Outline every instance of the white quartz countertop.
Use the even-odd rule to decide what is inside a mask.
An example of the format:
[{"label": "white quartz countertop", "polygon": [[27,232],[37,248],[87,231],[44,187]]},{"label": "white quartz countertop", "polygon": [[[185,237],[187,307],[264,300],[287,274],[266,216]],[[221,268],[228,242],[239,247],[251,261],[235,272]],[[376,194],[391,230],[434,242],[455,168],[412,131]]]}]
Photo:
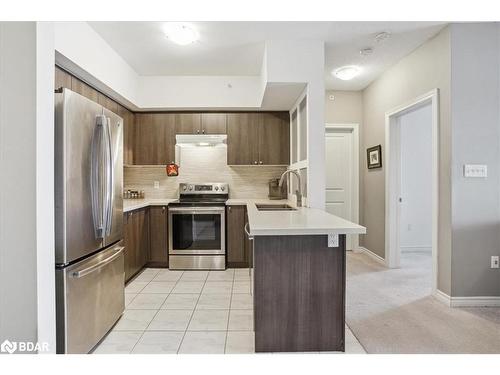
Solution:
[{"label": "white quartz countertop", "polygon": [[[226,205],[246,205],[247,209],[250,235],[254,236],[275,235],[308,235],[331,234],[362,234],[366,233],[366,228],[319,209],[303,207],[293,211],[259,211],[255,204],[288,204],[294,207],[294,203],[288,200],[271,200],[266,198],[256,199],[235,198],[227,200]],[[123,207],[123,211],[127,212],[146,207],[151,206],[167,205],[177,199],[164,199],[153,198],[149,199],[124,199]]]},{"label": "white quartz countertop", "polygon": [[[250,235],[255,236],[278,235],[310,235],[333,234],[362,234],[366,233],[366,228],[354,223],[331,214],[319,209],[303,207],[293,211],[259,211],[255,204],[261,202],[249,201],[247,206],[249,229]],[[270,201],[273,203],[280,203],[280,201]]]},{"label": "white quartz countertop", "polygon": [[177,199],[170,199],[164,198],[166,199],[151,198],[153,199],[123,199],[123,212],[127,212],[146,207],[151,206],[156,206],[167,205]]}]

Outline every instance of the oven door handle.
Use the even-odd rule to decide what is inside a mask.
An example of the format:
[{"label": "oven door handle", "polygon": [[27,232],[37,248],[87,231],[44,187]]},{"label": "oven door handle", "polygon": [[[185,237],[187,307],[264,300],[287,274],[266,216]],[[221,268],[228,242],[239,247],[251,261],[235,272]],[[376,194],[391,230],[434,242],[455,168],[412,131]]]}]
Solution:
[{"label": "oven door handle", "polygon": [[225,207],[172,207],[168,209],[171,212],[193,213],[211,213],[209,212],[218,213],[222,213],[225,211]]}]

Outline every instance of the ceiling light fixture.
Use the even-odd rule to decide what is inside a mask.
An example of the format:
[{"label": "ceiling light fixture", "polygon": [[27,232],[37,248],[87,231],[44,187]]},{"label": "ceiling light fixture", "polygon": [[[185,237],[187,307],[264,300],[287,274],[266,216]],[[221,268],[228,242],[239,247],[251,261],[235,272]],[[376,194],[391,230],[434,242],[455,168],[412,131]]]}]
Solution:
[{"label": "ceiling light fixture", "polygon": [[357,76],[361,71],[360,67],[354,66],[344,66],[334,71],[333,74],[338,78],[342,80],[350,80]]},{"label": "ceiling light fixture", "polygon": [[373,48],[369,47],[365,48],[364,48],[360,50],[360,55],[365,56],[371,55],[373,52]]},{"label": "ceiling light fixture", "polygon": [[179,45],[187,45],[193,43],[199,39],[199,35],[195,28],[187,23],[177,22],[169,22],[164,25],[163,30],[167,38],[173,42]]},{"label": "ceiling light fixture", "polygon": [[384,41],[389,38],[391,34],[388,32],[384,31],[376,34],[374,38],[377,43],[383,42]]}]

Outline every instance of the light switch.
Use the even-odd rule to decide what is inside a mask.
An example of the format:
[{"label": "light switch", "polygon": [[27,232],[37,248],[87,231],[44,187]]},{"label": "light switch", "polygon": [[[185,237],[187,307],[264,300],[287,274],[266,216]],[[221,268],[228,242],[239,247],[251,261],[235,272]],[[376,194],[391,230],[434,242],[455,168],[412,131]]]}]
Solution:
[{"label": "light switch", "polygon": [[328,247],[338,247],[339,245],[339,236],[337,235],[329,234],[328,237]]},{"label": "light switch", "polygon": [[159,181],[154,181],[154,189],[159,189]]},{"label": "light switch", "polygon": [[465,165],[464,166],[464,177],[471,178],[486,178],[487,176],[487,165],[467,164]]}]

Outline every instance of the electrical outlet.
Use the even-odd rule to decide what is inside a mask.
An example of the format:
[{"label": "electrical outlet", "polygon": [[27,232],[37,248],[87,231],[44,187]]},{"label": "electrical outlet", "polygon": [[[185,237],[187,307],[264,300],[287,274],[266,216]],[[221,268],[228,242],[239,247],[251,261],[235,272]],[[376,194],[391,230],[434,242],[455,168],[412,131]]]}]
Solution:
[{"label": "electrical outlet", "polygon": [[154,181],[154,189],[159,189],[159,181]]},{"label": "electrical outlet", "polygon": [[470,164],[466,164],[465,166],[464,164],[464,177],[469,178],[487,178],[487,165],[481,165],[473,164],[475,165]]},{"label": "electrical outlet", "polygon": [[328,247],[338,247],[339,245],[339,236],[337,235],[329,234],[328,237]]},{"label": "electrical outlet", "polygon": [[492,270],[494,268],[498,269],[499,268],[500,258],[499,256],[491,256],[491,266]]}]

